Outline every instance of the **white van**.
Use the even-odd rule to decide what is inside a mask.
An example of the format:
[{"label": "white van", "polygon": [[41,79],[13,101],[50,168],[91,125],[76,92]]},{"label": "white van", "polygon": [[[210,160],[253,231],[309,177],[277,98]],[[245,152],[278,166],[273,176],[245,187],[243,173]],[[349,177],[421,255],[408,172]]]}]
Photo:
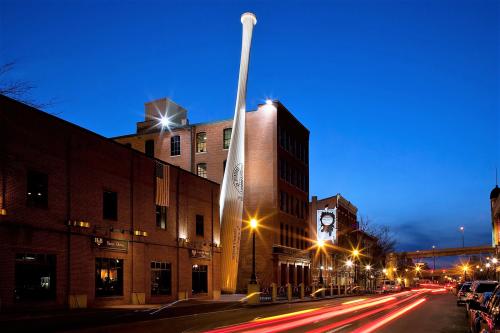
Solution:
[{"label": "white van", "polygon": [[396,281],[392,280],[383,280],[380,285],[378,289],[383,293],[399,291],[401,290],[401,287]]}]

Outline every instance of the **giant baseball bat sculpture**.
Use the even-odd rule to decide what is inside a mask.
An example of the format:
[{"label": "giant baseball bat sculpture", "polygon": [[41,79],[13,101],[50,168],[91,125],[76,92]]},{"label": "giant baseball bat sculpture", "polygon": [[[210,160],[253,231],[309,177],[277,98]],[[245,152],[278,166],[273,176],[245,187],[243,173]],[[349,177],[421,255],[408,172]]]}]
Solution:
[{"label": "giant baseball bat sculpture", "polygon": [[240,64],[237,97],[231,137],[227,160],[221,189],[220,200],[221,238],[222,253],[221,262],[221,271],[222,283],[221,290],[226,293],[234,293],[236,289],[243,211],[244,185],[245,145],[245,136],[246,86],[247,82],[249,58],[253,28],[256,23],[256,18],[254,14],[250,13],[244,13],[241,17],[241,21],[243,26],[242,41],[242,48]]}]

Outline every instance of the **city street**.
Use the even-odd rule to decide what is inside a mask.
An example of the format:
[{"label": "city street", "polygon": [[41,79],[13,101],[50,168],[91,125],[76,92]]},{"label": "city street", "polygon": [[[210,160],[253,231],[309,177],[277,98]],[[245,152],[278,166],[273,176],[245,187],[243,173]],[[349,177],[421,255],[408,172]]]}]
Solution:
[{"label": "city street", "polygon": [[394,294],[375,296],[362,296],[310,302],[239,308],[230,308],[208,313],[204,313],[143,321],[91,328],[85,332],[102,332],[106,331],[135,332],[209,332],[217,333],[246,331],[244,332],[467,332],[463,308],[455,306],[455,297],[448,293],[427,291],[408,291]]}]

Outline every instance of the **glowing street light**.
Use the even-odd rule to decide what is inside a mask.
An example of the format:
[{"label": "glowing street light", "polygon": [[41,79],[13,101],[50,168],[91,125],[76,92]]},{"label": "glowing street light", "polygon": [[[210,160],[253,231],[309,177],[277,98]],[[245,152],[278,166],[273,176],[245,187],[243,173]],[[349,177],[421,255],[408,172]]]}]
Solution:
[{"label": "glowing street light", "polygon": [[250,221],[250,226],[252,234],[252,273],[251,275],[250,284],[257,284],[255,268],[255,236],[258,225],[258,221],[254,218],[253,217]]},{"label": "glowing street light", "polygon": [[346,261],[345,265],[348,267],[352,267],[353,265],[352,259],[351,261],[350,259]]},{"label": "glowing street light", "polygon": [[324,240],[322,239],[318,239],[316,243],[318,248],[320,249],[320,254],[319,252],[320,258],[320,272],[319,281],[321,287],[322,287],[324,282],[322,273],[324,266],[323,268],[322,257],[322,251],[321,251],[325,244]]},{"label": "glowing street light", "polygon": [[498,263],[498,259],[496,258],[492,258],[491,260],[493,264],[497,264]]},{"label": "glowing street light", "polygon": [[355,257],[358,257],[360,253],[359,250],[355,249],[352,251],[352,255]]},{"label": "glowing street light", "polygon": [[384,268],[382,271],[384,274],[387,274],[387,269]]},{"label": "glowing street light", "polygon": [[365,266],[365,269],[368,271],[372,270],[371,269],[371,264],[370,266],[369,264]]}]

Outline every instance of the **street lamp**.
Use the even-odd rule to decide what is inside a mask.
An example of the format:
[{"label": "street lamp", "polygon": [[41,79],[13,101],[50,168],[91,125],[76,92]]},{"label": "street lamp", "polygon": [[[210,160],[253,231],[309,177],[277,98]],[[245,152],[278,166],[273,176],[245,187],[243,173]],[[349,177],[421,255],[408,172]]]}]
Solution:
[{"label": "street lamp", "polygon": [[359,256],[360,255],[360,251],[357,249],[353,249],[352,251],[352,255],[354,267],[354,283],[356,283],[358,282],[357,275],[357,269],[356,260]]},{"label": "street lamp", "polygon": [[250,226],[252,234],[252,272],[250,282],[250,284],[257,284],[256,274],[255,265],[255,238],[256,230],[258,226],[258,221],[254,218],[253,217],[250,221]]},{"label": "street lamp", "polygon": [[323,248],[325,243],[323,239],[319,239],[318,241],[317,239],[317,245],[320,250],[320,254],[319,252],[320,258],[320,266],[319,279],[320,287],[322,287],[324,283],[322,272],[323,268],[322,257],[322,248]]},{"label": "street lamp", "polygon": [[435,264],[435,250],[436,246],[434,245],[432,245],[433,257],[433,267],[432,282],[434,282],[434,278]]},{"label": "street lamp", "polygon": [[460,231],[462,234],[462,247],[466,247],[464,245],[464,227],[462,226],[460,227]]}]

